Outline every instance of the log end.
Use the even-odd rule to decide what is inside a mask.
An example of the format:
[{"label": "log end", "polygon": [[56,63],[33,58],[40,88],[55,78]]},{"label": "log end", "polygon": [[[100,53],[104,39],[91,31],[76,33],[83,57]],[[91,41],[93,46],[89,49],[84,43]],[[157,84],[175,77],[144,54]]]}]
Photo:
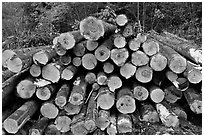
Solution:
[{"label": "log end", "polygon": [[19,126],[16,120],[12,119],[6,119],[3,124],[4,129],[9,133],[14,134],[18,132],[19,128]]},{"label": "log end", "polygon": [[116,105],[116,106],[119,111],[120,112],[124,114],[133,113],[136,109],[135,99],[128,95],[126,95],[121,97],[117,100]]},{"label": "log end", "polygon": [[21,59],[17,57],[18,58],[10,59],[7,63],[7,68],[11,71],[15,73],[16,73],[20,72],[23,66],[23,63]]}]

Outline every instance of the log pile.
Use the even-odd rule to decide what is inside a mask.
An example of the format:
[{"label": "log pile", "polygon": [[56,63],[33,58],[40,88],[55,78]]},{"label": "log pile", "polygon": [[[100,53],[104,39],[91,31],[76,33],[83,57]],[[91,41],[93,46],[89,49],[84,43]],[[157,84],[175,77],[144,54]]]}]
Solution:
[{"label": "log pile", "polygon": [[[146,122],[152,124],[159,123],[167,127],[179,128],[181,125],[180,120],[187,120],[190,116],[184,110],[189,109],[197,115],[201,115],[202,111],[202,95],[201,91],[202,75],[201,67],[202,63],[200,54],[201,50],[196,45],[169,33],[159,34],[153,31],[145,33],[136,31],[135,27],[125,14],[118,14],[112,23],[90,16],[84,19],[80,23],[79,30],[63,33],[53,39],[53,45],[49,46],[34,48],[29,48],[18,50],[7,50],[3,52],[2,66],[5,70],[2,74],[2,107],[3,109],[2,130],[4,134],[59,135],[81,135],[92,134],[96,135],[137,134],[141,131],[140,123]],[[187,108],[182,103],[188,104]]]}]

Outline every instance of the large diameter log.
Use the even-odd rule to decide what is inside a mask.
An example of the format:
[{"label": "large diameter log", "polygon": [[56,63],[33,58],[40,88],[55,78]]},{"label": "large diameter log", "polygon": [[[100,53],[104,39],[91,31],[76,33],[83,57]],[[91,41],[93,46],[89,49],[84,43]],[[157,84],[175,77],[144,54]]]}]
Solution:
[{"label": "large diameter log", "polygon": [[121,78],[116,75],[113,75],[108,78],[108,83],[107,84],[110,90],[110,91],[114,92],[115,90],[120,88],[121,86],[122,88],[122,80],[120,79]]},{"label": "large diameter log", "polygon": [[118,14],[115,20],[117,24],[117,25],[122,26],[124,26],[128,21],[128,19],[126,15],[124,14],[120,14],[119,16]]},{"label": "large diameter log", "polygon": [[71,32],[61,33],[59,37],[58,41],[64,49],[68,50],[73,48],[75,45],[77,43],[83,40],[84,39],[82,35],[81,36],[80,31],[73,31]]},{"label": "large diameter log", "polygon": [[64,69],[63,70],[61,74],[61,78],[65,80],[70,80],[74,77],[77,72],[77,68],[73,65],[70,65],[68,66]]},{"label": "large diameter log", "polygon": [[131,39],[128,43],[129,49],[133,51],[135,51],[139,50],[141,43],[139,40],[140,39],[135,38],[133,39]]},{"label": "large diameter log", "polygon": [[125,36],[124,38],[121,34],[118,34],[114,35],[114,41],[113,42],[115,47],[120,48],[124,48],[127,42],[126,41]]},{"label": "large diameter log", "polygon": [[69,116],[70,115],[75,115],[79,113],[82,107],[82,105],[74,105],[69,102],[67,102],[67,103],[64,107],[64,111],[67,113],[65,114]]},{"label": "large diameter log", "polygon": [[161,54],[160,53],[156,53],[158,54],[153,55],[150,60],[150,67],[155,71],[161,71],[165,69],[167,65],[167,58]]},{"label": "large diameter log", "polygon": [[61,135],[61,132],[59,131],[54,123],[50,123],[47,127],[44,132],[45,135]]},{"label": "large diameter log", "polygon": [[97,75],[97,79],[96,80],[99,85],[107,85],[107,79],[108,79],[107,75],[103,72],[99,72]]},{"label": "large diameter log", "polygon": [[189,59],[195,63],[200,64],[202,64],[202,52],[201,47],[197,45],[194,43],[190,42],[185,39],[179,37],[173,34],[166,32],[165,32],[161,34],[156,33],[155,31],[151,31],[149,35],[150,35],[155,39],[167,45],[172,48],[183,56]]},{"label": "large diameter log", "polygon": [[41,74],[41,67],[38,65],[34,64],[30,67],[29,71],[31,75],[31,76],[36,77],[40,76]]},{"label": "large diameter log", "polygon": [[59,61],[60,63],[66,66],[70,64],[72,61],[72,57],[68,54],[64,54],[66,55],[60,56]]},{"label": "large diameter log", "polygon": [[45,117],[43,117],[37,121],[29,130],[29,135],[42,135],[43,134],[45,129],[49,123],[49,119]]},{"label": "large diameter log", "polygon": [[86,47],[86,49],[90,51],[94,51],[98,46],[99,45],[97,41],[87,40]]},{"label": "large diameter log", "polygon": [[181,91],[176,88],[176,87],[172,85],[173,86],[170,86],[164,89],[165,95],[164,99],[168,102],[170,103],[174,103],[179,99],[181,99],[182,95],[183,95]]},{"label": "large diameter log", "polygon": [[165,95],[164,91],[160,88],[156,86],[153,86],[149,88],[150,96],[151,100],[156,103],[160,103],[162,100],[163,102],[163,100],[165,96]]},{"label": "large diameter log", "polygon": [[4,129],[9,133],[13,134],[17,133],[20,128],[34,115],[38,108],[38,104],[34,101],[28,101],[19,108],[4,121],[3,124]]},{"label": "large diameter log", "polygon": [[131,63],[127,63],[129,62],[125,63],[122,67],[121,65],[120,72],[121,76],[122,76],[127,79],[131,78],[133,75],[134,77],[134,75],[136,71],[136,66],[135,66]]},{"label": "large diameter log", "polygon": [[98,93],[97,102],[97,106],[105,110],[108,110],[114,105],[115,101],[115,97],[114,93],[109,90],[108,87],[101,87],[98,92],[100,93]]},{"label": "large diameter log", "polygon": [[136,105],[134,97],[133,99],[133,94],[129,88],[125,87],[121,89],[120,89],[117,94],[117,98],[116,107],[120,113],[124,114],[133,113],[136,109]]},{"label": "large diameter log", "polygon": [[86,50],[86,47],[85,47],[87,43],[86,39],[85,41],[83,41],[79,43],[76,44],[73,48],[73,52],[75,55],[80,57],[84,55]]},{"label": "large diameter log", "polygon": [[109,62],[105,62],[103,65],[103,71],[108,74],[112,73],[114,70],[114,65]]},{"label": "large diameter log", "polygon": [[103,45],[100,45],[95,51],[94,53],[96,58],[98,61],[103,62],[107,60],[108,59],[109,59],[111,52],[109,48]]},{"label": "large diameter log", "polygon": [[109,119],[110,119],[110,123],[106,130],[107,134],[110,135],[116,135],[117,133],[116,119],[116,116],[112,114]]},{"label": "large diameter log", "polygon": [[31,98],[35,92],[36,90],[36,86],[33,82],[35,81],[32,79],[27,79],[20,81],[16,88],[17,90],[17,95],[22,98],[25,99]]},{"label": "large diameter log", "polygon": [[149,42],[148,40],[146,41],[142,44],[143,51],[149,56],[152,56],[159,52],[159,44],[156,42],[150,40]]},{"label": "large diameter log", "polygon": [[111,58],[113,61],[117,66],[121,66],[124,65],[129,56],[129,53],[127,49],[125,48],[122,48],[118,49],[112,49],[111,52]]},{"label": "large diameter log", "polygon": [[89,83],[85,82],[85,80],[83,76],[79,76],[81,77],[77,77],[73,84],[73,87],[69,98],[69,102],[73,104],[74,105],[79,105],[83,103],[85,99],[86,91],[86,89],[88,84]]},{"label": "large diameter log", "polygon": [[132,130],[133,124],[130,116],[126,114],[127,115],[123,114],[119,114],[117,118],[117,125],[118,133],[131,133],[133,129]]},{"label": "large diameter log", "polygon": [[149,58],[145,53],[139,50],[134,52],[133,52],[131,56],[131,62],[136,66],[143,66],[148,64],[150,59]]},{"label": "large diameter log", "polygon": [[52,119],[56,118],[59,113],[59,109],[54,105],[53,101],[48,101],[44,103],[43,103],[40,109],[41,114],[45,117],[51,119]]},{"label": "large diameter log", "polygon": [[116,26],[105,22],[101,20],[96,19],[95,17],[90,16],[84,19],[80,22],[80,31],[81,35],[85,36],[83,37],[89,40],[97,41],[99,38],[103,36],[107,33],[112,33],[116,30]]},{"label": "large diameter log", "polygon": [[136,71],[135,76],[138,81],[142,83],[147,83],[151,81],[153,76],[153,72],[152,68],[147,65],[145,66],[138,67]]},{"label": "large diameter log", "polygon": [[56,127],[60,132],[64,133],[69,131],[70,129],[71,120],[68,116],[64,115],[62,115],[58,116],[55,120],[55,123]]},{"label": "large diameter log", "polygon": [[193,88],[188,88],[184,93],[186,99],[189,105],[191,110],[195,113],[197,114],[201,114],[202,112],[202,94],[198,93],[198,91],[197,91]]},{"label": "large diameter log", "polygon": [[36,92],[35,92],[38,99],[45,101],[51,98],[51,97],[56,91],[57,90],[56,85],[51,84],[53,85],[51,85],[50,83],[49,85],[45,85],[47,86],[37,88]]},{"label": "large diameter log", "polygon": [[156,107],[158,114],[159,112],[159,116],[163,124],[168,127],[178,127],[179,125],[179,120],[177,115],[176,117],[176,114],[171,111],[167,106],[169,104],[163,103],[159,103],[155,105],[157,106]]},{"label": "large diameter log", "polygon": [[74,57],[72,60],[72,64],[77,67],[81,66],[82,64],[82,59],[79,57]]},{"label": "large diameter log", "polygon": [[85,54],[82,58],[82,65],[85,69],[89,70],[93,70],[97,65],[97,61],[96,57],[92,54],[90,53]]},{"label": "large diameter log", "polygon": [[66,105],[68,96],[70,93],[70,86],[67,84],[63,84],[57,93],[56,97],[55,98],[55,104],[60,108],[62,108]]},{"label": "large diameter log", "polygon": [[152,123],[158,122],[160,121],[159,116],[156,110],[151,104],[147,102],[145,102],[141,103],[140,111],[139,109],[141,121],[144,121]]},{"label": "large diameter log", "polygon": [[106,110],[99,110],[98,114],[98,118],[97,116],[96,121],[97,127],[103,131],[109,126],[110,122],[109,117],[110,119],[110,112]]},{"label": "large diameter log", "polygon": [[139,84],[135,83],[134,82],[133,89],[133,95],[135,99],[139,101],[143,101],[147,99],[149,95],[149,92],[146,87],[143,86]]},{"label": "large diameter log", "polygon": [[92,83],[96,82],[96,74],[92,72],[88,72],[85,77],[85,81],[90,84],[94,84]]}]

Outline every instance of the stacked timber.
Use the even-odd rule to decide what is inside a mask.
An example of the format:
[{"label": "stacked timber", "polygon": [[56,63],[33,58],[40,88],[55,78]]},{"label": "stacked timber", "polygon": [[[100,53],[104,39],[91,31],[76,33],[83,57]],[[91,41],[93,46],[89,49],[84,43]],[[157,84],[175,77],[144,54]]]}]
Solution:
[{"label": "stacked timber", "polygon": [[81,21],[78,30],[63,33],[53,39],[53,45],[49,46],[11,50],[3,51],[2,66],[5,70],[2,74],[2,103],[3,113],[2,126],[4,134],[59,135],[84,135],[88,134],[101,135],[133,134],[140,131],[140,123],[146,122],[152,124],[159,123],[167,127],[171,127],[176,128],[180,126],[180,120],[190,117],[185,111],[186,109],[181,102],[187,104],[188,108],[197,115],[202,115],[202,95],[201,91],[202,73],[201,67],[202,63],[200,55],[202,51],[194,44],[169,33],[159,34],[153,31],[145,33],[135,31],[134,23],[124,14],[115,15],[114,22],[110,23],[92,16],[87,17]]}]

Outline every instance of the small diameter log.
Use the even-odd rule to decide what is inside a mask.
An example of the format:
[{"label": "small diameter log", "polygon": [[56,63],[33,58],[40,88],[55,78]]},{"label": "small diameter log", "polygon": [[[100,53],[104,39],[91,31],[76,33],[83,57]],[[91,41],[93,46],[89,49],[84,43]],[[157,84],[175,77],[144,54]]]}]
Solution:
[{"label": "small diameter log", "polygon": [[135,99],[133,98],[133,94],[129,88],[125,87],[121,89],[120,89],[117,94],[117,98],[116,107],[120,113],[124,114],[133,113],[136,109]]},{"label": "small diameter log", "polygon": [[167,70],[165,73],[166,78],[176,87],[178,87],[178,82],[176,81],[178,78],[178,74],[177,74],[170,70]]},{"label": "small diameter log", "polygon": [[48,101],[42,104],[41,108],[40,109],[41,114],[45,117],[51,119],[52,119],[56,118],[59,113],[59,109],[55,106],[53,101],[51,100],[49,101]]},{"label": "small diameter log", "polygon": [[114,70],[114,65],[109,62],[105,62],[103,65],[103,71],[108,74],[112,73]]},{"label": "small diameter log", "polygon": [[69,102],[67,102],[67,103],[64,107],[64,111],[67,113],[65,114],[69,116],[70,115],[75,115],[79,113],[82,107],[82,105],[74,105]]},{"label": "small diameter log", "polygon": [[38,65],[34,64],[30,67],[29,71],[31,75],[31,76],[36,77],[40,76],[41,74],[41,67]]},{"label": "small diameter log", "polygon": [[171,103],[175,103],[179,98],[180,100],[182,96],[182,92],[176,88],[176,87],[172,85],[173,86],[170,86],[164,89],[165,95],[164,99],[168,102]]},{"label": "small diameter log", "polygon": [[107,75],[103,72],[99,72],[97,75],[97,79],[96,80],[99,85],[107,85],[107,79],[108,79]]},{"label": "small diameter log", "polygon": [[97,127],[103,131],[110,125],[110,119],[109,121],[110,116],[110,112],[106,110],[99,110],[98,114],[98,118],[97,116],[96,121]]},{"label": "small diameter log", "polygon": [[60,108],[62,108],[66,105],[68,96],[70,93],[70,86],[67,84],[63,84],[57,93],[56,97],[55,98],[55,104]]},{"label": "small diameter log", "polygon": [[136,71],[135,76],[138,81],[142,83],[147,83],[151,81],[153,76],[153,72],[152,68],[147,65],[145,66],[138,67]]},{"label": "small diameter log", "polygon": [[187,114],[182,107],[181,107],[177,104],[173,104],[172,106],[171,104],[171,109],[173,113],[174,113],[179,117],[177,118],[181,119],[187,120]]},{"label": "small diameter log", "polygon": [[96,95],[97,97],[97,92],[92,92],[92,93],[89,99],[88,104],[87,110],[85,118],[84,126],[88,131],[90,133],[94,131],[97,127],[96,126],[96,118],[98,114],[97,105],[96,100],[95,102]]},{"label": "small diameter log", "polygon": [[79,43],[76,44],[73,48],[73,52],[76,56],[81,57],[85,54],[86,49],[85,45],[86,46],[87,41],[85,41],[87,40],[83,41]]},{"label": "small diameter log", "polygon": [[92,54],[90,53],[85,54],[82,58],[82,65],[85,69],[89,70],[93,70],[97,65],[97,61],[96,57]]},{"label": "small diameter log", "polygon": [[167,65],[167,58],[161,54],[160,53],[156,53],[158,54],[153,55],[150,60],[150,67],[155,71],[161,71],[165,69]]},{"label": "small diameter log", "polygon": [[165,94],[163,90],[156,86],[153,86],[149,88],[150,96],[151,100],[156,103],[160,103],[162,100],[163,102],[163,100],[165,96]]},{"label": "small diameter log", "polygon": [[72,64],[77,67],[81,66],[82,64],[82,59],[79,57],[74,57],[72,60]]},{"label": "small diameter log", "polygon": [[51,48],[49,49],[51,50],[46,50],[40,51],[34,54],[33,57],[33,62],[38,65],[45,65],[49,62],[55,57],[57,56],[57,54],[55,50]]},{"label": "small diameter log", "polygon": [[122,35],[126,38],[133,36],[135,32],[134,25],[132,24],[127,24],[124,29],[122,33]]},{"label": "small diameter log", "polygon": [[42,77],[47,80],[51,81],[53,83],[57,83],[60,79],[63,68],[62,66],[57,63],[50,63],[45,66],[43,66],[42,71]]},{"label": "small diameter log", "polygon": [[99,45],[97,41],[87,40],[86,47],[87,50],[90,51],[94,51],[98,46]]},{"label": "small diameter log", "polygon": [[107,84],[110,90],[110,91],[114,92],[115,90],[120,88],[121,86],[122,88],[122,80],[120,79],[121,78],[116,75],[113,75],[108,78],[108,83]]},{"label": "small diameter log", "polygon": [[158,43],[154,41],[149,40],[148,42],[148,40],[146,41],[142,44],[143,51],[149,56],[152,56],[158,53],[159,51],[159,43]]},{"label": "small diameter log", "polygon": [[147,34],[143,33],[138,33],[136,37],[136,40],[137,38],[139,42],[140,40],[140,43],[144,43],[147,39]]},{"label": "small diameter log", "polygon": [[26,99],[31,98],[36,91],[36,86],[33,82],[35,81],[32,79],[26,79],[21,81],[20,81],[16,88],[17,90],[17,95],[21,98]]},{"label": "small diameter log", "polygon": [[70,65],[64,69],[63,70],[61,74],[61,78],[65,80],[70,80],[74,77],[77,72],[77,68],[75,66],[71,65]]},{"label": "small diameter log", "polygon": [[112,49],[111,52],[111,58],[113,61],[117,66],[121,66],[124,65],[129,56],[129,53],[127,49],[126,48],[123,48],[119,49]]},{"label": "small diameter log", "polygon": [[15,73],[7,69],[8,70],[2,71],[2,82],[6,81],[8,79],[14,75],[15,75]]},{"label": "small diameter log", "polygon": [[20,128],[29,120],[30,120],[30,119],[37,110],[38,108],[38,104],[36,102],[32,101],[29,101],[25,103],[12,114],[3,122],[3,126],[5,130],[9,133],[13,134],[17,133]]},{"label": "small diameter log", "polygon": [[143,101],[147,99],[149,95],[149,93],[146,87],[143,86],[139,84],[135,83],[133,85],[133,95],[135,99],[139,101]]},{"label": "small diameter log", "polygon": [[88,72],[85,77],[85,81],[90,84],[92,84],[96,81],[96,77],[95,73],[91,72]]},{"label": "small diameter log", "polygon": [[198,93],[198,91],[197,91],[193,88],[188,88],[184,93],[186,99],[189,105],[191,110],[195,113],[197,114],[201,114],[202,112],[202,94]]},{"label": "small diameter log", "polygon": [[121,76],[122,76],[127,79],[131,78],[133,75],[134,77],[134,75],[136,71],[136,66],[135,66],[131,63],[127,63],[129,62],[125,63],[122,67],[121,65],[120,72]]},{"label": "small diameter log", "polygon": [[97,103],[97,107],[99,107],[105,110],[108,110],[114,105],[115,101],[115,97],[114,93],[109,90],[108,87],[101,87],[98,92]]},{"label": "small diameter log", "polygon": [[43,117],[40,119],[35,123],[34,124],[29,130],[29,135],[41,135],[45,132],[44,131],[48,125],[49,123],[49,119],[45,117]]},{"label": "small diameter log", "polygon": [[187,65],[186,69],[183,74],[184,74],[184,75],[188,80],[190,83],[196,84],[201,82],[202,80],[202,74],[201,69],[198,68],[201,67],[194,64],[189,61],[187,61]]},{"label": "small diameter log", "polygon": [[168,127],[178,127],[179,125],[179,120],[177,115],[176,117],[176,114],[171,111],[167,106],[168,106],[168,104],[164,102],[156,104],[156,108],[160,118],[163,124]]},{"label": "small diameter log", "polygon": [[111,52],[110,54],[110,50],[107,46],[101,45],[95,50],[94,54],[96,58],[98,61],[103,62],[107,60],[108,59],[109,59]]},{"label": "small diameter log", "polygon": [[143,102],[142,104],[141,102],[141,106],[139,111],[140,113],[140,120],[143,121],[149,122],[152,123],[158,122],[160,121],[159,116],[156,110],[151,104],[147,102]]},{"label": "small diameter log", "polygon": [[56,53],[60,56],[62,56],[66,54],[67,50],[63,48],[61,44],[58,42],[58,43],[53,46],[55,47],[53,47]]},{"label": "small diameter log", "polygon": [[51,96],[55,93],[57,88],[56,89],[56,85],[46,85],[46,86],[38,88],[37,88],[36,92],[35,92],[38,99],[45,101],[51,98]]},{"label": "small diameter log", "polygon": [[122,26],[124,26],[128,21],[128,19],[126,15],[124,14],[120,14],[119,16],[118,14],[115,20],[117,24],[117,25]]},{"label": "small diameter log", "polygon": [[83,35],[85,39],[96,41],[101,37],[108,33],[113,33],[116,29],[117,27],[116,26],[105,22],[101,20],[96,19],[95,17],[90,16],[86,18],[80,22],[80,31],[81,35]]},{"label": "small diameter log", "polygon": [[117,118],[117,127],[118,133],[124,134],[125,133],[131,133],[133,130],[133,124],[130,116],[126,114],[119,114]]},{"label": "small diameter log", "polygon": [[190,83],[189,82],[186,78],[181,77],[176,80],[178,84],[178,85],[177,89],[181,91],[186,91],[189,87]]},{"label": "small diameter log", "polygon": [[124,48],[127,42],[126,41],[125,37],[124,37],[120,34],[115,34],[114,37],[114,41],[113,42],[115,47],[120,48]]},{"label": "small diameter log", "polygon": [[131,39],[128,43],[129,49],[133,51],[135,51],[139,50],[141,43],[139,39],[135,38],[133,39]]},{"label": "small diameter log", "polygon": [[73,48],[75,45],[76,44],[83,40],[84,39],[82,35],[81,36],[80,31],[73,31],[71,32],[61,33],[59,37],[58,41],[64,49],[68,50]]},{"label": "small diameter log", "polygon": [[72,60],[72,57],[68,54],[64,54],[66,55],[60,56],[59,61],[60,63],[66,66],[70,64]]},{"label": "small diameter log", "polygon": [[86,91],[86,89],[88,84],[89,83],[85,82],[85,80],[83,76],[79,76],[81,77],[77,77],[73,84],[73,87],[69,98],[69,102],[73,104],[74,105],[79,105],[83,103],[85,99]]},{"label": "small diameter log", "polygon": [[59,131],[54,123],[50,123],[47,127],[44,132],[45,135],[61,135],[60,131]]},{"label": "small diameter log", "polygon": [[131,62],[136,66],[143,66],[148,64],[150,59],[149,58],[145,53],[139,50],[134,52],[133,52],[131,56]]},{"label": "small diameter log", "polygon": [[116,120],[116,116],[112,114],[109,119],[110,121],[110,123],[106,130],[107,134],[110,135],[116,135],[117,133]]},{"label": "small diameter log", "polygon": [[55,123],[56,127],[60,132],[64,133],[69,131],[70,129],[71,120],[68,116],[64,115],[62,115],[58,116],[55,120]]},{"label": "small diameter log", "polygon": [[3,50],[2,57],[2,66],[5,68],[7,68],[7,64],[10,59],[12,59],[12,57],[17,55],[14,51],[10,50],[5,50],[4,52]]}]

